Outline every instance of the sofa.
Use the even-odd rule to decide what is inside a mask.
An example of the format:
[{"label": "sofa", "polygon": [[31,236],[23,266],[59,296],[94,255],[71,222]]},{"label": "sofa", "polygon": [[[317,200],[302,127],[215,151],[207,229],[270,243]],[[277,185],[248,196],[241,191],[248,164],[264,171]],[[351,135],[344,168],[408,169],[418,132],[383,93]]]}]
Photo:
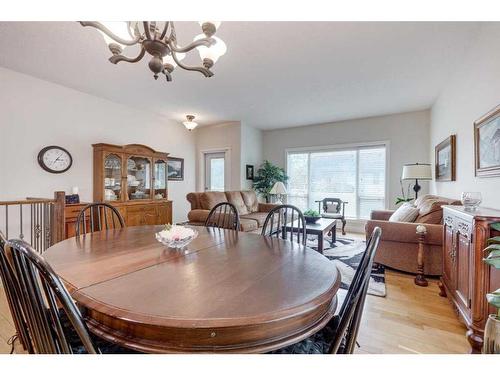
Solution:
[{"label": "sofa", "polygon": [[425,195],[415,200],[414,204],[419,210],[418,215],[414,222],[392,222],[388,221],[394,211],[372,211],[370,220],[367,221],[365,228],[367,238],[377,226],[383,230],[380,242],[375,258],[375,262],[397,270],[412,273],[417,273],[418,237],[415,230],[418,225],[424,225],[427,231],[424,244],[424,275],[437,276],[442,275],[442,249],[443,227],[442,223],[443,217],[442,205],[461,205],[460,201],[432,195]]},{"label": "sofa", "polygon": [[191,209],[188,214],[189,225],[204,225],[210,211],[216,204],[223,202],[228,202],[233,204],[238,211],[240,218],[240,230],[245,232],[260,231],[262,227],[269,211],[276,206],[275,204],[259,203],[255,191],[250,190],[248,191],[237,191],[217,192],[213,191],[200,193],[196,192],[188,193],[186,197],[191,205]]}]

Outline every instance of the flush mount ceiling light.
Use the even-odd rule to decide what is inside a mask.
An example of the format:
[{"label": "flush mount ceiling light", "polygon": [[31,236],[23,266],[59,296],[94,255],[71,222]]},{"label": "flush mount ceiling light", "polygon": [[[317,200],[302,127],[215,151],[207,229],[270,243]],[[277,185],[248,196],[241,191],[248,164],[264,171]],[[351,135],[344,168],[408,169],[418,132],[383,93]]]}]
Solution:
[{"label": "flush mount ceiling light", "polygon": [[184,121],[183,124],[189,131],[191,131],[197,127],[198,125],[197,123],[193,121],[195,117],[196,116],[190,115],[186,115],[187,121]]},{"label": "flush mount ceiling light", "polygon": [[[204,21],[200,22],[203,34],[197,35],[191,43],[184,47],[178,46],[174,23],[170,21],[130,21],[108,22],[81,21],[80,25],[93,27],[99,30],[113,55],[109,60],[113,64],[120,62],[134,63],[140,61],[147,53],[152,56],[148,65],[156,80],[162,72],[166,77],[167,82],[172,80],[171,74],[176,66],[189,71],[197,71],[210,78],[214,74],[210,69],[220,56],[224,55],[227,49],[225,43],[219,38],[214,36],[221,22],[211,21]],[[202,66],[188,66],[181,63],[186,53],[196,48],[202,60]],[[122,54],[127,46],[133,46],[140,45],[140,53],[135,57],[127,57]]]}]

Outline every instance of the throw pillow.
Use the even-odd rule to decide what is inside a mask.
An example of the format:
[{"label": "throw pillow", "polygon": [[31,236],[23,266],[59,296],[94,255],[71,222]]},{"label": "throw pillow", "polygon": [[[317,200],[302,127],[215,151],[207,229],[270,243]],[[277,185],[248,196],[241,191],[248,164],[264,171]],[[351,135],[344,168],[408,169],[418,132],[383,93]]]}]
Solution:
[{"label": "throw pillow", "polygon": [[389,219],[390,222],[414,222],[414,221],[417,217],[419,213],[419,209],[415,207],[410,203],[404,203],[393,213]]}]

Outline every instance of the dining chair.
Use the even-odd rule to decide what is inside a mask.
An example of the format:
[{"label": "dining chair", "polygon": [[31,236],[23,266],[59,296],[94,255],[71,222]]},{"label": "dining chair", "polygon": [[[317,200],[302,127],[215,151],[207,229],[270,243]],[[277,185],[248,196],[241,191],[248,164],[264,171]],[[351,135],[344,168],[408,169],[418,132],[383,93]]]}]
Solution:
[{"label": "dining chair", "polygon": [[342,224],[342,235],[346,235],[345,228],[346,224],[345,213],[345,205],[349,203],[338,198],[324,198],[324,199],[317,201],[321,215],[324,218],[336,219],[341,220]]},{"label": "dining chair", "polygon": [[15,341],[19,340],[24,350],[30,353],[34,352],[29,336],[28,325],[21,306],[21,291],[19,287],[10,257],[11,254],[6,237],[0,231],[0,277],[14,324],[16,332],[8,341],[11,346],[11,355],[15,349]]},{"label": "dining chair", "polygon": [[[22,294],[21,300],[24,313],[27,319],[31,341],[36,353],[43,354],[69,354],[74,352],[69,340],[69,333],[65,329],[62,314],[66,315],[72,329],[77,335],[87,353],[96,354],[98,350],[90,335],[82,316],[65,287],[47,262],[27,243],[21,240],[13,240],[9,242],[12,251],[13,263]],[[61,305],[61,310],[57,307]]]},{"label": "dining chair", "polygon": [[81,232],[86,235],[87,231],[87,226],[90,232],[100,231],[104,229],[122,228],[125,226],[123,217],[117,209],[111,205],[106,203],[91,203],[82,208],[77,218],[76,225],[76,237],[80,236]]},{"label": "dining chair", "polygon": [[43,354],[102,354],[135,353],[135,351],[113,344],[91,335],[80,311],[62,282],[55,272],[42,256],[27,243],[21,240],[12,240],[7,242],[11,250],[15,273],[21,294],[20,300],[22,311],[26,319],[29,334],[28,339],[33,349],[32,353]]},{"label": "dining chair", "polygon": [[219,203],[212,208],[205,222],[205,227],[213,227],[223,229],[240,230],[240,220],[238,212],[235,206],[228,202],[223,202]]},{"label": "dining chair", "polygon": [[297,343],[281,349],[271,352],[277,354],[353,354],[355,346],[370,280],[374,257],[379,244],[381,233],[381,229],[377,226],[373,231],[368,242],[364,253],[347,292],[345,299],[340,308],[339,313],[330,320],[325,327],[313,335]]},{"label": "dining chair", "polygon": [[277,206],[270,210],[266,218],[262,228],[261,234],[265,236],[273,236],[287,240],[288,239],[293,242],[295,241],[303,245],[306,245],[306,226],[304,217],[301,211],[296,206],[286,204]]}]

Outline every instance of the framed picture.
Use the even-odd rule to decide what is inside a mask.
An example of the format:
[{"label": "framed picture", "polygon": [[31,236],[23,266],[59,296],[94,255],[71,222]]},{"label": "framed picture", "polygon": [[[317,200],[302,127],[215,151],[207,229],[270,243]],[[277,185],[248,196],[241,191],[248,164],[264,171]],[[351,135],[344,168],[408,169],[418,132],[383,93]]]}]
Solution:
[{"label": "framed picture", "polygon": [[436,181],[456,181],[456,135],[451,135],[435,147],[435,177]]},{"label": "framed picture", "polygon": [[254,166],[252,165],[246,165],[246,179],[249,180],[253,180],[254,178]]},{"label": "framed picture", "polygon": [[474,124],[474,135],[475,157],[475,175],[479,177],[491,177],[500,176],[500,106],[498,106],[479,119]]},{"label": "framed picture", "polygon": [[169,155],[167,166],[168,180],[173,181],[183,181],[184,179],[184,160],[183,158],[179,158],[171,157]]}]

